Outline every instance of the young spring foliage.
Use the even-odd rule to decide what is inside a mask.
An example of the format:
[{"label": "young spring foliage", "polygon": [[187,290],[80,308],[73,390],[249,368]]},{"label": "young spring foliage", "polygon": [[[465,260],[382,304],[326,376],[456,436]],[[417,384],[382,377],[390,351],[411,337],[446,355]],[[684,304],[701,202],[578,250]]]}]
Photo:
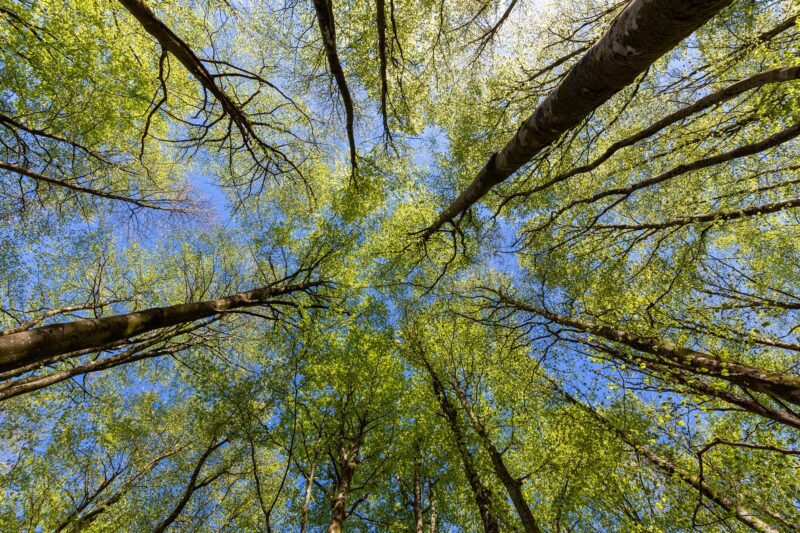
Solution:
[{"label": "young spring foliage", "polygon": [[800,33],[797,0],[617,0],[345,1],[0,0],[0,531],[528,531],[792,531],[800,528],[800,202]]}]

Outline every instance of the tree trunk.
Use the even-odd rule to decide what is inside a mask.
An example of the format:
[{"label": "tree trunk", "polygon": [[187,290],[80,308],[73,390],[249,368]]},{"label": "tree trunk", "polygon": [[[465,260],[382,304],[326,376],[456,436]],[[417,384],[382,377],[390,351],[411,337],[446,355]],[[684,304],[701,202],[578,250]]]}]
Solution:
[{"label": "tree trunk", "polygon": [[305,491],[305,495],[301,515],[300,533],[305,533],[307,529],[309,512],[310,508],[316,464],[312,464],[307,481],[307,485]]},{"label": "tree trunk", "polygon": [[703,380],[702,376],[687,373],[681,368],[677,366],[670,366],[637,356],[635,361],[629,355],[602,345],[588,344],[592,348],[598,350],[620,361],[631,364],[644,363],[645,367],[654,373],[655,377],[664,381],[674,381],[685,386],[691,391],[705,396],[712,397],[737,406],[755,415],[762,416],[800,430],[800,417],[788,410],[777,410],[752,398],[744,398],[726,390],[717,388]]},{"label": "tree trunk", "polygon": [[151,8],[142,0],[119,0],[123,7],[141,24],[142,28],[157,40],[163,49],[177,58],[180,62],[206,90],[212,94],[220,104],[225,112],[236,125],[246,142],[253,140],[259,141],[253,124],[237,103],[225,92],[194,51],[157,17]]},{"label": "tree trunk", "polygon": [[96,319],[86,319],[40,327],[0,337],[0,371],[7,371],[46,358],[74,351],[99,347],[144,333],[209,317],[228,311],[270,303],[271,298],[313,288],[322,282],[308,282],[302,284],[265,287],[217,299],[148,309],[131,313]]},{"label": "tree trunk", "polygon": [[440,215],[436,221],[421,234],[426,240],[443,225],[465,211],[487,193],[493,186],[504,181],[542,150],[578,124],[593,111],[629,84],[654,63],[733,0],[632,0],[614,21],[602,37],[583,57],[564,79],[520,126],[514,137],[498,152],[492,155],[470,184]]},{"label": "tree trunk", "polygon": [[492,441],[485,427],[469,404],[463,391],[456,385],[456,392],[474,428],[483,442],[485,448],[491,459],[496,474],[504,486],[517,512],[526,533],[540,533],[541,531],[525,498],[522,488],[522,482],[517,478],[511,475],[500,452]]},{"label": "tree trunk", "polygon": [[414,476],[413,499],[415,526],[415,533],[423,533],[423,520],[422,497],[421,483],[418,460],[415,461]]},{"label": "tree trunk", "polygon": [[438,376],[423,355],[419,355],[430,376],[435,395],[447,420],[457,448],[462,459],[465,475],[473,492],[475,500],[483,525],[485,533],[499,533],[499,524],[491,509],[492,491],[482,483],[466,443],[465,437],[459,424],[457,411],[447,396],[444,388]]},{"label": "tree trunk", "polygon": [[346,129],[350,153],[352,171],[354,176],[357,169],[357,161],[354,131],[354,109],[352,99],[338,53],[336,41],[336,26],[332,4],[332,0],[312,0],[315,10],[325,53],[328,61],[330,71],[335,80],[341,96],[346,116]]},{"label": "tree trunk", "polygon": [[343,446],[340,450],[340,467],[339,478],[335,494],[332,503],[332,515],[330,523],[327,529],[327,533],[341,533],[342,529],[342,525],[347,516],[347,501],[356,467],[358,451],[360,446],[357,444],[347,448]]},{"label": "tree trunk", "polygon": [[749,528],[764,533],[778,533],[778,530],[761,520],[731,499],[723,495],[699,477],[692,474],[673,461],[661,456],[646,446],[639,444],[629,435],[617,427],[591,407],[576,399],[551,381],[554,387],[562,396],[598,421],[602,425],[614,433],[625,443],[641,456],[645,457],[650,463],[665,474],[667,478],[677,478],[698,491],[704,496],[734,516],[734,518]]},{"label": "tree trunk", "polygon": [[102,359],[91,361],[85,364],[65,370],[42,376],[34,376],[9,383],[9,387],[0,390],[0,403],[10,398],[36,391],[72,378],[79,375],[83,375],[108,369],[142,360],[161,356],[167,354],[174,354],[183,348],[179,346],[147,351],[140,353],[132,353],[128,351]]},{"label": "tree trunk", "polygon": [[430,485],[429,488],[430,515],[430,524],[429,533],[437,533],[437,514],[435,493],[434,489],[432,485]]},{"label": "tree trunk", "polygon": [[501,302],[515,308],[536,314],[553,322],[623,344],[640,351],[662,357],[694,372],[715,377],[749,390],[765,394],[771,397],[800,406],[800,378],[789,376],[733,362],[724,361],[712,355],[677,345],[665,340],[642,336],[623,330],[578,319],[562,316],[545,309],[523,303],[498,294]]}]

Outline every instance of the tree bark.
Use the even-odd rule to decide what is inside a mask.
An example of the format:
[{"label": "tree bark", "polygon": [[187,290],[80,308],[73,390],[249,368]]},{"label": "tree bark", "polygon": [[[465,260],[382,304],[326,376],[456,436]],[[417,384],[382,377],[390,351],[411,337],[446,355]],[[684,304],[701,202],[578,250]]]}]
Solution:
[{"label": "tree bark", "polygon": [[332,503],[332,515],[331,520],[327,529],[327,533],[341,533],[344,520],[347,518],[347,501],[352,484],[353,477],[357,464],[360,445],[361,444],[357,443],[352,446],[347,447],[343,446],[340,448],[339,463],[339,478],[335,494]]},{"label": "tree bark", "polygon": [[732,384],[796,405],[800,405],[800,378],[785,375],[772,371],[765,370],[734,362],[723,361],[712,355],[688,348],[676,345],[668,341],[649,337],[645,337],[623,330],[579,319],[562,316],[545,309],[529,305],[509,298],[501,294],[496,293],[502,303],[518,309],[536,314],[553,322],[623,344],[640,351],[662,357],[694,372],[711,376],[727,381]]},{"label": "tree bark", "polygon": [[164,355],[173,354],[185,348],[180,346],[156,349],[139,353],[132,353],[128,351],[112,356],[94,361],[72,368],[44,376],[34,376],[9,383],[11,385],[0,392],[0,403],[10,398],[33,392],[78,376],[109,369],[114,367]]},{"label": "tree bark", "polygon": [[800,417],[789,411],[780,411],[763,404],[750,398],[744,398],[726,390],[721,390],[704,381],[702,377],[688,374],[678,365],[672,366],[639,357],[636,362],[629,356],[624,353],[606,346],[602,346],[594,344],[589,344],[590,347],[623,362],[632,364],[643,362],[648,370],[652,371],[656,377],[664,381],[674,381],[686,387],[691,391],[704,396],[713,397],[741,408],[750,413],[767,418],[796,429],[800,429]]},{"label": "tree bark", "polygon": [[502,454],[493,443],[484,425],[479,419],[467,400],[466,396],[461,388],[456,385],[456,392],[471,422],[472,426],[478,434],[492,462],[496,474],[504,486],[515,508],[526,533],[540,533],[541,531],[525,498],[522,488],[522,482],[517,478],[511,475],[504,461]]},{"label": "tree bark", "polygon": [[513,138],[498,152],[492,155],[470,184],[439,216],[435,222],[421,233],[423,239],[427,239],[443,225],[451,221],[480,199],[494,186],[504,181],[542,150],[629,84],[655,62],[731,2],[733,0],[633,0],[620,14],[601,38],[584,56],[562,81],[521,125]]},{"label": "tree bark", "polygon": [[764,533],[778,533],[778,530],[758,518],[749,511],[718,491],[699,477],[692,474],[673,461],[661,456],[648,447],[638,443],[629,435],[617,427],[590,406],[578,400],[551,381],[551,385],[567,400],[595,419],[603,426],[614,433],[626,444],[641,456],[645,458],[668,478],[677,478],[694,489],[726,511],[732,513],[734,518],[749,528]]},{"label": "tree bark", "polygon": [[313,463],[311,467],[306,486],[303,506],[301,512],[301,516],[300,533],[305,533],[307,529],[310,506],[311,501],[316,463]]},{"label": "tree bark", "polygon": [[342,100],[346,117],[346,131],[349,145],[352,171],[355,176],[357,170],[356,148],[354,130],[354,108],[351,95],[347,84],[346,79],[337,50],[335,24],[332,2],[334,0],[313,0],[324,49],[331,73],[336,81]]},{"label": "tree bark", "polygon": [[270,303],[271,298],[300,291],[307,291],[322,284],[321,282],[307,282],[300,284],[289,284],[261,288],[217,299],[147,309],[142,311],[96,319],[87,319],[41,327],[0,337],[0,371],[8,371],[42,359],[70,352],[98,347],[151,331],[190,322],[209,317],[228,311]]},{"label": "tree bark", "polygon": [[418,460],[415,460],[414,475],[413,497],[413,501],[415,525],[415,533],[424,533],[423,521],[422,494],[421,481]]},{"label": "tree bark", "polygon": [[800,66],[769,70],[749,77],[705,96],[694,103],[676,111],[632,135],[616,142],[610,146],[598,157],[589,163],[562,173],[531,189],[510,195],[501,205],[505,205],[510,199],[517,197],[526,197],[550,187],[555,184],[566,180],[574,176],[592,171],[609,159],[618,151],[635,144],[654,135],[668,127],[690,116],[731,99],[748,91],[771,84],[797,80],[800,76]]},{"label": "tree bark", "polygon": [[385,2],[385,0],[376,0],[376,19],[378,39],[378,52],[380,69],[381,87],[381,114],[384,131],[384,135],[387,141],[391,141],[391,132],[388,121],[388,111],[387,107],[388,93],[387,65],[386,44]]},{"label": "tree bark", "polygon": [[205,89],[211,93],[221,105],[226,115],[230,118],[247,142],[253,140],[265,146],[260,140],[251,121],[242,111],[240,107],[219,85],[203,63],[190,47],[156,16],[152,9],[142,0],[118,0],[122,5],[141,25],[147,32],[157,40],[163,49],[173,55]]},{"label": "tree bark", "polygon": [[437,514],[435,492],[433,485],[429,485],[429,490],[430,514],[430,520],[429,533],[437,533]]},{"label": "tree bark", "polygon": [[461,456],[465,474],[473,493],[483,525],[485,533],[496,533],[500,531],[498,521],[491,508],[492,493],[490,488],[484,485],[479,476],[472,457],[467,447],[466,441],[458,420],[458,414],[456,408],[450,401],[440,379],[422,353],[418,354],[430,376],[434,393],[447,420],[458,451]]}]

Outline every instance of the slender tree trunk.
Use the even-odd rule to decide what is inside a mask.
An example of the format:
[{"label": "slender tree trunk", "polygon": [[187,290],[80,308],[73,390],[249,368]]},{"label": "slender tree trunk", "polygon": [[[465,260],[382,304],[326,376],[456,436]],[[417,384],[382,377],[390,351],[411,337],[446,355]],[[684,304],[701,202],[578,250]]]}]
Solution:
[{"label": "slender tree trunk", "polygon": [[456,384],[456,392],[470,420],[473,427],[478,434],[486,450],[490,457],[496,474],[504,486],[515,508],[526,533],[540,533],[541,531],[525,498],[522,488],[522,481],[510,474],[501,453],[492,441],[485,427],[469,404],[463,390]]},{"label": "slender tree trunk", "polygon": [[186,323],[213,316],[232,310],[266,304],[275,297],[311,289],[323,283],[317,282],[308,282],[300,284],[294,284],[265,287],[217,299],[148,309],[131,313],[96,319],[85,319],[45,326],[0,337],[0,371],[9,371],[36,361],[69,352],[99,347],[155,330]]},{"label": "slender tree trunk", "polygon": [[332,0],[313,0],[324,49],[331,73],[336,81],[342,100],[346,117],[346,131],[349,145],[352,171],[354,175],[357,170],[356,148],[354,130],[354,109],[352,99],[338,53],[336,41],[336,26],[333,9]]},{"label": "slender tree trunk", "polygon": [[[713,222],[719,222],[766,215],[800,207],[800,197],[795,197],[777,202],[728,211],[715,211],[680,217],[658,222],[648,222],[637,224],[597,224],[593,227],[599,230],[641,231],[646,230],[658,230],[695,224]],[[800,123],[795,125],[793,129],[800,130]]]},{"label": "slender tree trunk", "polygon": [[124,352],[120,354],[94,361],[62,371],[47,375],[30,377],[11,382],[9,387],[0,390],[0,403],[10,398],[36,391],[67,380],[79,375],[83,375],[108,369],[146,359],[157,357],[168,354],[174,354],[185,347],[179,346],[167,348],[156,349],[139,353]]},{"label": "slender tree trunk", "polygon": [[227,442],[227,439],[223,439],[212,443],[204,452],[199,459],[193,471],[188,484],[182,496],[168,516],[157,525],[155,529],[155,533],[162,533],[176,520],[188,503],[195,492],[220,476],[216,475],[207,478],[198,484],[198,477],[204,465],[212,453],[221,446]]},{"label": "slender tree trunk", "polygon": [[236,102],[222,88],[200,58],[196,55],[192,49],[158,18],[146,2],[142,0],[118,0],[130,14],[134,16],[144,29],[159,42],[163,50],[167,51],[179,60],[182,64],[203,87],[215,97],[225,112],[235,124],[246,141],[254,140],[258,141],[258,136],[252,123]]},{"label": "slender tree trunk", "polygon": [[597,168],[620,150],[633,145],[692,115],[736,97],[748,91],[771,84],[797,80],[800,76],[800,66],[793,66],[765,71],[747,78],[707,95],[693,103],[674,112],[634,134],[615,142],[600,155],[589,163],[565,171],[530,189],[510,195],[503,203],[504,205],[511,197],[525,197],[548,188],[555,184],[566,180],[576,175],[589,172]]},{"label": "slender tree trunk", "polygon": [[470,184],[440,215],[436,221],[421,234],[426,240],[444,224],[449,222],[484,196],[494,186],[504,181],[542,150],[629,84],[655,62],[731,2],[733,0],[632,0],[619,15],[600,39],[583,57],[563,80],[521,125],[513,138],[498,152],[492,155]]},{"label": "slender tree trunk", "polygon": [[422,493],[419,464],[418,460],[415,460],[413,495],[413,501],[415,525],[415,533],[423,533],[423,522]]},{"label": "slender tree trunk", "polygon": [[437,533],[437,514],[435,492],[433,485],[429,485],[429,490],[430,514],[430,520],[429,533]]},{"label": "slender tree trunk", "polygon": [[384,135],[387,141],[391,141],[391,131],[388,122],[388,111],[387,107],[388,93],[387,66],[386,43],[385,3],[385,0],[376,0],[376,26],[378,37],[378,52],[380,69],[381,85],[381,114],[384,131]]},{"label": "slender tree trunk", "polygon": [[667,478],[677,478],[694,489],[726,511],[732,514],[734,518],[749,528],[764,533],[778,533],[777,529],[764,522],[751,512],[717,490],[699,477],[692,474],[675,462],[659,455],[647,446],[639,444],[632,436],[621,430],[590,406],[578,400],[562,389],[551,380],[551,383],[563,397],[599,422],[603,426],[613,432],[625,443],[659,470],[664,473]]},{"label": "slender tree trunk", "polygon": [[491,508],[492,493],[490,489],[482,483],[466,443],[465,437],[459,424],[457,410],[450,401],[438,376],[423,354],[419,355],[430,376],[434,392],[451,430],[458,451],[461,456],[465,474],[473,493],[483,525],[485,533],[499,533],[499,523]]},{"label": "slender tree trunk", "polygon": [[670,366],[640,357],[635,362],[629,355],[602,345],[588,344],[592,348],[598,350],[620,361],[631,364],[642,363],[661,380],[672,380],[685,386],[689,389],[702,395],[715,398],[737,406],[755,415],[762,416],[800,430],[800,417],[789,411],[783,410],[777,410],[752,399],[738,396],[729,391],[715,387],[703,380],[701,376],[689,374],[682,368],[678,366]]},{"label": "slender tree trunk", "polygon": [[307,481],[307,485],[305,489],[305,494],[304,501],[301,513],[301,518],[300,533],[305,533],[307,529],[310,506],[313,488],[314,476],[315,476],[316,462],[311,467]]},{"label": "slender tree trunk", "polygon": [[357,457],[360,446],[358,444],[348,447],[343,446],[340,448],[339,467],[339,478],[332,504],[332,515],[330,523],[327,529],[327,533],[341,533],[343,523],[347,516],[347,502],[352,483],[352,479],[357,465]]},{"label": "slender tree trunk", "polygon": [[559,324],[575,328],[581,331],[602,337],[611,341],[620,343],[643,352],[656,355],[697,373],[712,376],[738,386],[796,405],[800,405],[800,378],[752,367],[734,362],[723,361],[712,355],[677,345],[665,340],[641,336],[631,332],[579,319],[562,316],[545,309],[520,302],[498,293],[499,298],[502,303],[521,310],[533,313]]}]

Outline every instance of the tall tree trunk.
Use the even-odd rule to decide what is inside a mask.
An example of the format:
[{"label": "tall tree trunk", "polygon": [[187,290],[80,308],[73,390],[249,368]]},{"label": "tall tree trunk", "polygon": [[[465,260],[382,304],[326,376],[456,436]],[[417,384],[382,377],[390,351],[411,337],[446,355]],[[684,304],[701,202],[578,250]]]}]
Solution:
[{"label": "tall tree trunk", "polygon": [[218,299],[153,308],[131,313],[96,319],[85,319],[45,326],[0,337],[0,371],[11,370],[39,360],[74,351],[97,348],[144,333],[217,315],[227,311],[267,304],[275,297],[312,289],[322,282],[307,282],[300,284],[291,284],[271,286],[240,293]]},{"label": "tall tree trunk", "polygon": [[593,111],[629,84],[654,63],[733,0],[632,0],[614,21],[602,37],[581,59],[564,79],[520,126],[514,137],[498,152],[494,153],[475,178],[421,235],[426,240],[443,225],[465,211],[487,193],[493,186],[504,181],[542,150],[578,124]]},{"label": "tall tree trunk", "polygon": [[305,490],[305,495],[301,515],[300,533],[305,533],[307,529],[310,506],[312,494],[316,463],[311,465],[310,472],[307,479],[307,484]]},{"label": "tall tree trunk", "polygon": [[457,410],[450,401],[438,376],[423,354],[418,353],[431,378],[433,390],[448,423],[463,464],[465,475],[471,487],[481,518],[485,533],[499,533],[499,525],[491,507],[492,493],[490,488],[483,484],[479,476],[472,457],[467,447],[466,440],[459,423]]},{"label": "tall tree trunk", "polygon": [[429,533],[437,533],[437,512],[436,505],[435,490],[432,484],[429,487],[430,516],[430,520]]},{"label": "tall tree trunk", "polygon": [[163,49],[173,55],[205,89],[213,95],[222,107],[225,113],[234,123],[248,145],[252,140],[262,144],[255,130],[254,125],[249,118],[231,96],[224,91],[213,74],[208,70],[203,62],[188,45],[157,17],[148,4],[143,0],[119,0],[120,4],[141,24],[142,28],[157,40]]},{"label": "tall tree trunk", "polygon": [[341,533],[342,529],[342,525],[347,516],[347,502],[352,484],[352,480],[357,464],[357,458],[360,445],[357,443],[352,446],[347,447],[343,446],[340,448],[339,465],[339,477],[334,497],[332,503],[332,515],[330,523],[327,529],[327,533]]},{"label": "tall tree trunk", "polygon": [[201,471],[206,462],[212,453],[228,441],[227,438],[212,443],[204,452],[200,457],[192,473],[188,484],[182,496],[168,516],[158,524],[154,530],[157,533],[163,533],[180,515],[196,491],[209,484],[220,476],[220,474],[211,475],[198,483],[198,478]]},{"label": "tall tree trunk", "polygon": [[551,321],[628,346],[636,350],[655,355],[699,374],[712,376],[751,391],[762,393],[774,398],[796,405],[800,405],[800,378],[769,371],[734,362],[724,361],[712,355],[674,344],[668,341],[639,335],[628,331],[579,319],[559,315],[549,310],[517,301],[496,292],[502,304],[539,315]]},{"label": "tall tree trunk", "polygon": [[676,478],[698,491],[707,498],[729,513],[737,520],[749,528],[764,533],[778,533],[778,530],[761,520],[750,511],[721,493],[698,476],[694,475],[673,461],[658,454],[647,446],[640,444],[630,435],[616,426],[590,406],[573,397],[550,379],[551,384],[563,397],[599,422],[602,426],[614,433],[626,444],[669,478]]},{"label": "tall tree trunk", "polygon": [[420,474],[420,468],[418,459],[415,460],[414,475],[413,497],[413,501],[415,525],[415,533],[423,533],[423,519],[422,496],[422,492]]},{"label": "tall tree trunk", "polygon": [[526,533],[540,533],[541,531],[525,498],[522,488],[522,481],[510,474],[501,453],[492,441],[484,425],[480,420],[470,405],[463,390],[456,384],[456,393],[462,404],[474,429],[478,434],[486,450],[490,457],[496,474],[504,486],[517,512]]},{"label": "tall tree trunk", "polygon": [[357,170],[357,156],[354,129],[354,108],[352,99],[341,62],[338,53],[336,41],[336,26],[333,9],[332,0],[313,0],[315,10],[325,53],[328,61],[330,71],[336,81],[342,100],[346,117],[346,131],[350,150],[351,166],[354,177]]}]

